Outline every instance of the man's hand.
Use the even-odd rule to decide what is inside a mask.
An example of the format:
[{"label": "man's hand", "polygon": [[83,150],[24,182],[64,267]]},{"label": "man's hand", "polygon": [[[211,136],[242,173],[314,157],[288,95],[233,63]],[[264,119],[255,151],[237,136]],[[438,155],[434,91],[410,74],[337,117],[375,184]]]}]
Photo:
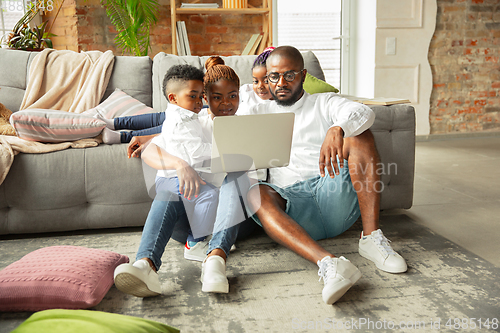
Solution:
[{"label": "man's hand", "polygon": [[127,148],[127,152],[128,158],[134,157],[136,158],[140,158],[142,152],[147,144],[152,138],[156,136],[157,135],[149,135],[145,136],[134,136],[129,143]]},{"label": "man's hand", "polygon": [[[344,139],[344,133],[341,127],[337,126],[332,127],[328,130],[323,143],[320,150],[319,166],[321,178],[325,176],[324,168],[326,167],[329,175],[333,179],[335,175],[339,175],[339,165],[342,169],[344,165],[343,149]],[[337,160],[337,155],[340,162],[338,166]]]},{"label": "man's hand", "polygon": [[179,163],[179,167],[176,167],[177,175],[179,183],[179,192],[184,195],[185,198],[190,199],[194,196],[195,198],[199,195],[200,186],[206,184],[196,171],[188,164],[183,161],[181,161],[185,163]]}]

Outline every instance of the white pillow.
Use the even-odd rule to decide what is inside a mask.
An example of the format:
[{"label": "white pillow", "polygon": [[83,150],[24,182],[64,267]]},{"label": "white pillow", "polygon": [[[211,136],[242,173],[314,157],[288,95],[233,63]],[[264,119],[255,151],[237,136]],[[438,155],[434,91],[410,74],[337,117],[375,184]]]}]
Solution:
[{"label": "white pillow", "polygon": [[156,112],[153,108],[149,107],[143,103],[132,97],[127,94],[120,89],[116,88],[114,92],[103,102],[94,108],[85,112],[85,114],[93,115],[98,111],[104,118],[108,119],[112,119],[117,117],[130,116]]},{"label": "white pillow", "polygon": [[15,129],[18,137],[23,139],[32,141],[56,143],[60,142],[75,141],[81,139],[96,137],[106,126],[105,122],[99,119],[83,114],[79,114],[62,111],[39,109],[28,109],[13,113],[10,119],[11,124]]}]

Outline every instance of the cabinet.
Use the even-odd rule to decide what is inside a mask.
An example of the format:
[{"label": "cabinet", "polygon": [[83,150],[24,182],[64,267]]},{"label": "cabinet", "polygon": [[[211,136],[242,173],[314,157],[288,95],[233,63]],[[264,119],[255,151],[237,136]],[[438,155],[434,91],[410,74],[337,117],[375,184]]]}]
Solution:
[{"label": "cabinet", "polygon": [[262,7],[244,8],[176,8],[176,0],[170,0],[171,12],[171,23],[172,45],[172,54],[177,55],[177,34],[176,23],[178,19],[178,15],[193,15],[202,14],[213,15],[217,14],[230,15],[262,15],[262,20],[263,32],[267,39],[265,42],[267,46],[272,46],[272,0],[262,0]]}]

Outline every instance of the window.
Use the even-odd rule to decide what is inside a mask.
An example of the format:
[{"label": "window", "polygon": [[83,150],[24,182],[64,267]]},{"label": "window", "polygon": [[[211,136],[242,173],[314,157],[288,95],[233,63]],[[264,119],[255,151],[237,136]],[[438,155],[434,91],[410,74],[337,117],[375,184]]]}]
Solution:
[{"label": "window", "polygon": [[12,30],[15,25],[24,14],[25,0],[12,0],[8,1],[4,0],[0,0],[0,39],[6,38],[8,33]]},{"label": "window", "polygon": [[325,74],[326,81],[339,89],[341,88],[342,60],[341,40],[342,30],[342,0],[276,0],[276,33],[277,45],[292,45],[302,51],[313,51],[318,58]]}]

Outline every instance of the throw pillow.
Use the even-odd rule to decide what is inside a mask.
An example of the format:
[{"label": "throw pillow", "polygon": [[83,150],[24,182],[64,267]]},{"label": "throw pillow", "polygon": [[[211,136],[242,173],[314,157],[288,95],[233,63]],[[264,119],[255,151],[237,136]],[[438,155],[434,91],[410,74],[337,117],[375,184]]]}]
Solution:
[{"label": "throw pillow", "polygon": [[1,102],[0,104],[0,135],[8,135],[15,136],[16,134],[14,129],[10,124],[9,120],[11,115],[12,115],[12,111],[11,111],[5,107]]},{"label": "throw pillow", "polygon": [[114,270],[118,265],[129,261],[127,256],[104,250],[73,246],[52,246],[33,251],[0,271],[0,311],[35,311],[58,308],[69,309],[82,309],[96,306],[103,298],[114,283],[113,276]]},{"label": "throw pillow", "polygon": [[108,119],[112,119],[117,117],[130,116],[156,112],[155,110],[134,98],[130,96],[121,90],[117,88],[106,100],[93,109],[84,112],[90,114],[95,111],[99,112],[104,118]]},{"label": "throw pillow", "polygon": [[61,310],[47,310],[36,313],[32,315],[11,333],[56,333],[79,332],[85,332],[112,333],[116,332],[125,333],[176,333],[181,331],[179,329],[160,323],[154,321],[136,317],[118,314],[87,310]]},{"label": "throw pillow", "polygon": [[74,141],[87,138],[95,137],[100,134],[106,125],[104,121],[87,115],[60,111],[40,109],[28,109],[13,113],[11,117],[11,122],[17,133],[18,137],[23,139],[32,141],[56,143],[61,142]]},{"label": "throw pillow", "polygon": [[308,73],[306,73],[306,79],[305,79],[303,87],[306,92],[310,94],[322,93],[327,92],[332,92],[337,93],[340,91],[339,90],[326,82],[317,78],[313,76]]}]

